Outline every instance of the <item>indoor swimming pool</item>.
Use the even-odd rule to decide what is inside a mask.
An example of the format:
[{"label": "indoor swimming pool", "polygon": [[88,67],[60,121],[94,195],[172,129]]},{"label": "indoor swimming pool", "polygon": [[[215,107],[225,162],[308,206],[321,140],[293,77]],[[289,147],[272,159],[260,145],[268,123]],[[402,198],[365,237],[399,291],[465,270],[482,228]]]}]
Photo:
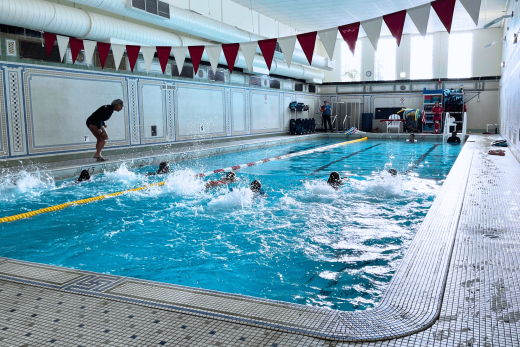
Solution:
[{"label": "indoor swimming pool", "polygon": [[[117,171],[93,176],[91,181],[74,184],[73,180],[55,181],[41,173],[24,174],[19,177],[3,177],[0,181],[0,217],[31,211],[62,203],[115,192],[165,180],[165,185],[26,219],[0,225],[3,240],[0,244],[0,256],[42,263],[283,301],[349,311],[370,308],[379,300],[456,159],[462,147],[428,141],[411,144],[403,141],[373,139],[285,160],[271,162],[237,171],[238,183],[205,190],[205,182],[222,176],[218,174],[204,178],[194,178],[198,173],[346,141],[337,139],[308,141],[184,161],[171,165],[173,173],[163,176],[145,176],[158,168],[154,165],[131,170],[123,164]],[[325,183],[332,170],[348,177],[348,183],[336,191]],[[255,179],[262,182],[266,195],[253,194],[248,185]],[[391,167],[400,173],[395,177],[387,173]]]}]

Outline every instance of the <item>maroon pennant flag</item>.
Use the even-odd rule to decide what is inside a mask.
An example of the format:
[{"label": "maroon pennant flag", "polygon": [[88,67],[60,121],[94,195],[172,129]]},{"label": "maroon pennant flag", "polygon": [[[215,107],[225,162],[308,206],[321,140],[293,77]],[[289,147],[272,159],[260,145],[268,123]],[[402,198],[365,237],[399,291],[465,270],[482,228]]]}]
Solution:
[{"label": "maroon pennant flag", "polygon": [[360,24],[360,22],[356,22],[358,23],[355,23],[344,25],[337,28],[348,45],[353,55],[354,55],[356,43],[357,42]]},{"label": "maroon pennant flag", "polygon": [[311,32],[297,35],[298,40],[305,54],[310,66],[312,63],[312,61],[315,44],[316,41],[317,31],[313,31],[315,32]]},{"label": "maroon pennant flag", "polygon": [[98,56],[99,54],[100,63],[102,67],[103,68],[104,68],[106,60],[110,51],[111,45],[110,43],[97,42]]},{"label": "maroon pennant flag", "polygon": [[189,46],[188,49],[193,66],[195,74],[198,72],[199,66],[205,47],[203,46]]},{"label": "maroon pennant flag", "polygon": [[393,13],[383,16],[383,18],[391,33],[394,38],[396,39],[398,47],[399,47],[402,36],[403,30],[404,25],[406,17],[406,9],[398,12]]},{"label": "maroon pennant flag", "polygon": [[433,7],[439,18],[445,27],[449,34],[450,33],[456,0],[439,0],[431,2],[431,6]]},{"label": "maroon pennant flag", "polygon": [[226,59],[230,73],[232,73],[238,52],[240,47],[240,43],[231,43],[229,44],[222,44],[222,49]]},{"label": "maroon pennant flag", "polygon": [[277,40],[278,39],[274,38],[273,39],[269,39],[257,41],[260,48],[264,58],[264,59],[269,71],[271,68],[272,62],[274,55],[274,54],[276,47]]},{"label": "maroon pennant flag", "polygon": [[56,34],[49,33],[45,32],[44,35],[45,44],[46,48],[47,57],[49,57],[54,46],[54,44],[56,40]]},{"label": "maroon pennant flag", "polygon": [[78,39],[74,38],[71,37],[69,40],[71,52],[72,59],[74,64],[76,60],[80,50],[83,49],[83,40]]},{"label": "maroon pennant flag", "polygon": [[137,59],[139,55],[140,50],[140,46],[132,45],[126,45],[127,57],[128,55],[129,62],[131,69],[132,73],[133,72]]},{"label": "maroon pennant flag", "polygon": [[165,71],[170,55],[171,50],[171,46],[157,46],[156,48],[158,57],[159,59],[163,74],[165,73]]}]

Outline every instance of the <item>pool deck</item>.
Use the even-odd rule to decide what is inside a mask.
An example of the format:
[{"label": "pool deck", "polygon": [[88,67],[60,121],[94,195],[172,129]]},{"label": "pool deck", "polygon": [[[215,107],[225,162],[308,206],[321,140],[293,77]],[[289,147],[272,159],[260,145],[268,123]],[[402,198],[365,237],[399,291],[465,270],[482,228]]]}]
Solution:
[{"label": "pool deck", "polygon": [[264,346],[269,347],[300,346],[519,346],[520,310],[520,287],[517,272],[520,268],[520,179],[520,164],[507,148],[505,157],[487,155],[489,144],[499,136],[470,136],[378,305],[370,311],[343,312],[154,282],[0,258],[0,346]]}]

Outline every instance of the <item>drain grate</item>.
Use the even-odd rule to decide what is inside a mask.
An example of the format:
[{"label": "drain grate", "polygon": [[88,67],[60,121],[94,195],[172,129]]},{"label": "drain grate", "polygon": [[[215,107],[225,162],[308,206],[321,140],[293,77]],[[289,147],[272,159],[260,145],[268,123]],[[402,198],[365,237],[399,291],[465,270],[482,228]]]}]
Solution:
[{"label": "drain grate", "polygon": [[483,237],[485,237],[493,239],[499,238],[499,236],[495,234],[483,234]]}]

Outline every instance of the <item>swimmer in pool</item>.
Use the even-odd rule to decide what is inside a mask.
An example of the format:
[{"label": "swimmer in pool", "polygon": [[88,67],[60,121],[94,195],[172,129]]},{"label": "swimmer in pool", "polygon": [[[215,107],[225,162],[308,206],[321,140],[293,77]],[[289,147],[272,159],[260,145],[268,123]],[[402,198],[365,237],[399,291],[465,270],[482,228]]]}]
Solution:
[{"label": "swimmer in pool", "polygon": [[331,173],[328,179],[327,184],[331,186],[333,188],[337,190],[341,187],[340,186],[344,184],[344,179],[347,179],[347,177],[340,177],[339,173],[334,171],[334,172]]},{"label": "swimmer in pool", "polygon": [[388,172],[392,177],[396,177],[398,174],[397,170],[393,169],[389,169]]},{"label": "swimmer in pool", "polygon": [[265,195],[265,191],[262,187],[261,182],[257,180],[255,180],[250,184],[250,188],[253,193],[257,193],[261,195]]},{"label": "swimmer in pool", "polygon": [[407,142],[412,143],[413,143],[417,142],[415,138],[415,135],[412,133],[407,141]]},{"label": "swimmer in pool", "polygon": [[228,172],[226,175],[226,177],[220,180],[212,181],[208,181],[205,186],[206,188],[207,189],[218,186],[233,183],[237,181],[236,176],[234,172]]},{"label": "swimmer in pool", "polygon": [[77,182],[87,181],[90,180],[91,177],[89,171],[85,169],[86,170],[82,170],[79,177],[76,181]]},{"label": "swimmer in pool", "polygon": [[158,172],[152,173],[147,173],[147,176],[157,175],[168,174],[171,172],[170,169],[169,164],[166,162],[161,162],[157,171]]}]

